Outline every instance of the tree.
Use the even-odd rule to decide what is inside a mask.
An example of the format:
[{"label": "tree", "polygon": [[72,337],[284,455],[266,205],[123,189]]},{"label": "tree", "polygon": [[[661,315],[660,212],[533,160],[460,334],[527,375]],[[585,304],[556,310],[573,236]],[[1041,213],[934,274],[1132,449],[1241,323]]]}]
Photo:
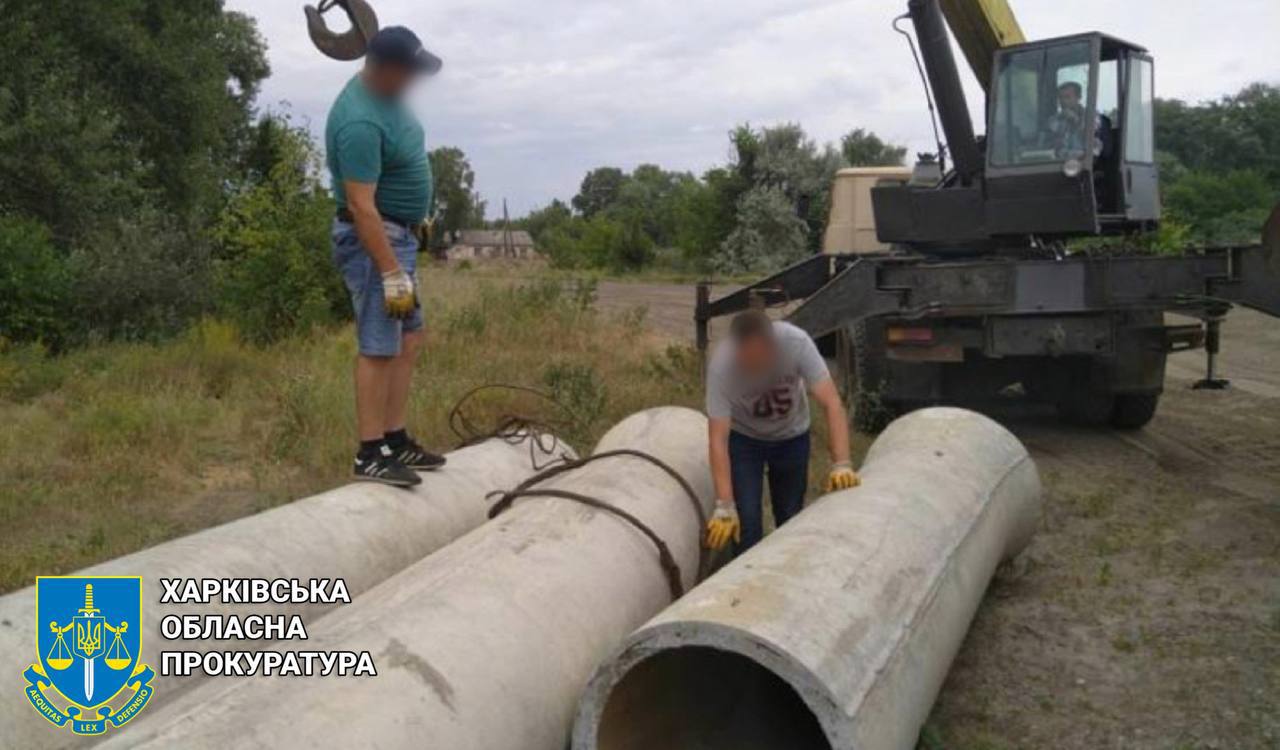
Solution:
[{"label": "tree", "polygon": [[1170,216],[1187,224],[1192,241],[1201,244],[1241,244],[1259,242],[1262,227],[1280,195],[1280,191],[1268,183],[1261,173],[1247,169],[1219,173],[1192,171],[1166,187],[1164,198]]},{"label": "tree", "polygon": [[175,216],[151,204],[142,204],[129,213],[101,219],[84,240],[73,247],[68,258],[73,274],[72,306],[69,315],[80,329],[75,333],[79,341],[98,339],[155,340],[181,332],[192,320],[209,311],[213,298],[213,248],[205,227],[193,228]]},{"label": "tree", "polygon": [[139,145],[122,136],[121,115],[83,91],[75,92],[67,73],[52,72],[14,87],[7,75],[0,84],[0,209],[17,216],[32,218],[48,228],[53,240],[65,252],[70,244],[81,242],[108,218],[128,215],[155,198],[155,191],[150,188]]},{"label": "tree", "polygon": [[1259,172],[1273,185],[1280,185],[1280,86],[1256,82],[1235,94],[1213,101],[1194,105],[1178,100],[1156,100],[1156,141],[1160,149],[1174,155],[1188,168],[1194,171],[1221,172],[1252,170]]},{"label": "tree", "polygon": [[890,166],[899,166],[903,164],[907,150],[906,147],[892,145],[883,141],[874,133],[858,128],[844,135],[841,140],[841,153],[846,163],[853,167]]},{"label": "tree", "polygon": [[721,167],[709,170],[702,176],[710,193],[711,213],[707,221],[706,230],[703,239],[712,243],[707,249],[710,254],[716,252],[723,241],[733,230],[736,225],[738,204],[742,196],[753,186],[739,171],[729,167]]},{"label": "tree", "polygon": [[65,257],[56,251],[46,228],[34,220],[11,217],[0,217],[0,350],[8,343],[42,342],[54,348],[61,346],[67,327],[67,310],[70,275]]},{"label": "tree", "polygon": [[573,207],[585,217],[589,218],[611,206],[617,199],[626,179],[624,172],[617,167],[603,167],[592,170],[584,177],[579,192],[572,200]]},{"label": "tree", "polygon": [[807,225],[796,214],[791,200],[780,187],[760,185],[743,194],[738,206],[736,227],[724,241],[719,254],[713,259],[716,270],[728,273],[759,272],[774,270],[802,259],[808,254]]},{"label": "tree", "polygon": [[725,174],[724,170],[710,170],[702,181],[691,177],[678,183],[671,197],[673,244],[681,250],[684,260],[697,270],[710,271],[710,259],[733,227],[735,216],[733,203],[737,197],[724,197],[719,189],[721,176]]},{"label": "tree", "polygon": [[1218,100],[1194,105],[1178,100],[1156,100],[1156,135],[1163,196],[1169,218],[1184,225],[1188,238],[1199,245],[1257,242],[1261,225],[1280,195],[1280,87],[1258,83]]},{"label": "tree", "polygon": [[311,140],[306,131],[293,123],[291,113],[287,109],[264,115],[251,127],[238,156],[238,178],[232,188],[232,193],[253,187],[268,180],[273,169],[282,162],[295,161],[299,138]]},{"label": "tree", "polygon": [[[738,189],[761,187],[775,188],[792,203],[794,214],[807,225],[806,242],[811,251],[819,251],[828,212],[831,184],[842,163],[840,154],[830,145],[820,146],[806,135],[798,124],[790,123],[756,130],[745,124],[736,129],[730,135],[737,157],[732,167],[738,174]],[[739,219],[742,210],[736,206]]]},{"label": "tree", "polygon": [[623,182],[613,203],[605,209],[606,213],[626,221],[637,220],[654,244],[665,247],[671,245],[675,239],[675,216],[678,187],[690,181],[695,181],[691,174],[667,171],[655,165],[643,163],[629,175],[624,175]]},{"label": "tree", "polygon": [[[82,210],[59,214],[41,211],[40,202],[52,187],[56,209],[80,199],[74,181],[111,179],[121,191],[141,189],[154,196],[167,213],[186,219],[205,220],[222,205],[224,181],[234,176],[235,159],[253,120],[252,104],[261,81],[269,74],[264,43],[251,17],[223,10],[222,2],[161,2],[157,0],[130,0],[94,5],[91,11],[75,0],[52,0],[42,3],[7,3],[0,31],[0,97],[8,126],[5,153],[20,153],[39,178],[36,184],[11,176],[12,163],[0,164],[0,203],[21,206],[46,222],[58,239],[77,237],[93,223],[81,218]],[[89,140],[60,141],[58,136],[78,121],[92,126]],[[87,147],[95,152],[67,159],[69,149]],[[126,167],[121,171],[100,168],[111,159]],[[120,218],[117,205],[106,205],[103,215]],[[68,215],[81,220],[73,227],[65,223]]]},{"label": "tree", "polygon": [[98,336],[150,337],[176,330],[207,309],[211,284],[210,226],[228,198],[248,180],[242,155],[256,134],[253,105],[261,81],[269,74],[264,43],[250,17],[224,10],[221,0],[182,2],[134,0],[87,4],[73,0],[50,0],[38,3],[6,3],[0,31],[0,212],[17,219],[32,219],[47,228],[53,248],[67,267],[64,317],[77,328],[77,337]]},{"label": "tree", "polygon": [[512,222],[515,227],[528,230],[535,242],[541,244],[548,233],[562,227],[571,221],[573,217],[572,210],[563,202],[558,199],[554,200],[544,208],[532,210],[527,216]]},{"label": "tree", "polygon": [[465,229],[483,226],[485,218],[485,203],[474,189],[475,175],[464,152],[456,147],[443,147],[431,151],[429,155],[435,182],[436,222],[434,237],[442,242],[446,236]]},{"label": "tree", "polygon": [[277,141],[272,150],[279,157],[262,181],[234,194],[214,230],[219,247],[217,267],[218,311],[235,322],[243,336],[262,345],[304,331],[317,325],[342,319],[350,312],[348,299],[339,277],[328,264],[315,261],[328,250],[332,198],[321,182],[318,151],[307,130],[278,124],[273,130]]}]

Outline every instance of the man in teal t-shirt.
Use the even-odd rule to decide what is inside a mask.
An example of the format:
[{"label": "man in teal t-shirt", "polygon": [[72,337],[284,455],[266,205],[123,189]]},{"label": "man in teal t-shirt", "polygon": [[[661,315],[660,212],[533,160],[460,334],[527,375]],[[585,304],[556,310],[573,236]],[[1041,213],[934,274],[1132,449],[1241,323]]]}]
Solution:
[{"label": "man in teal t-shirt", "polygon": [[326,151],[337,206],[332,235],[334,260],[342,274],[353,303],[359,350],[355,374],[357,418],[360,442],[354,463],[355,479],[409,487],[422,482],[417,472],[439,468],[445,459],[424,449],[406,433],[407,405],[414,363],[423,343],[423,319],[415,288],[418,241],[414,230],[427,215],[432,197],[433,179],[422,127],[403,99],[415,80],[438,73],[442,61],[424,49],[416,34],[403,27],[387,27],[370,39],[364,68],[346,86],[331,109],[326,126]]}]

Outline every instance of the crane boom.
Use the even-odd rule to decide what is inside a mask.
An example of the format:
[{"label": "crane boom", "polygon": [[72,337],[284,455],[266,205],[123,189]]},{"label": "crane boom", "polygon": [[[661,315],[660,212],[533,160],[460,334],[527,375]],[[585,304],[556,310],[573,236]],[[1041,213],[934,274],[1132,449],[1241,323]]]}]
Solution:
[{"label": "crane boom", "polygon": [[1000,47],[1023,43],[1027,41],[1008,0],[941,0],[941,7],[951,30],[977,79],[985,91],[989,87],[994,54]]}]

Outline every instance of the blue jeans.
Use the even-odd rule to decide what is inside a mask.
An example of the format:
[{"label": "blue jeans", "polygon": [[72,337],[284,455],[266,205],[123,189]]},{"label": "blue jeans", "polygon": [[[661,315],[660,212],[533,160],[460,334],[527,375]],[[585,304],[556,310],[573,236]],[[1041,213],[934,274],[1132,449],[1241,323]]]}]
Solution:
[{"label": "blue jeans", "polygon": [[[420,306],[408,320],[391,319],[385,312],[382,278],[368,253],[360,243],[354,224],[335,220],[332,227],[333,260],[340,272],[351,297],[355,318],[359,353],[366,356],[379,357],[394,357],[400,353],[402,334],[423,329],[423,318]],[[411,277],[415,276],[419,242],[406,226],[390,222],[383,222],[388,239],[400,265]]]},{"label": "blue jeans", "polygon": [[780,441],[766,441],[750,437],[737,432],[730,432],[729,453],[734,498],[741,524],[741,541],[735,548],[735,553],[741,553],[758,543],[763,538],[763,510],[762,505],[764,478],[767,473],[775,527],[779,527],[802,510],[807,489],[810,448],[810,436],[808,432],[794,438]]}]

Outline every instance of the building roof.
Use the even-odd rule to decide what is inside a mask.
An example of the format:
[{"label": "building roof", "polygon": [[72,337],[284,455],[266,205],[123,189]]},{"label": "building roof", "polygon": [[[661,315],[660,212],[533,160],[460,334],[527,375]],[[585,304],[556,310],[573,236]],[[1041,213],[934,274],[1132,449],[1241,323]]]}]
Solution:
[{"label": "building roof", "polygon": [[[505,246],[503,230],[462,230],[456,244],[480,247],[501,247]],[[510,244],[515,247],[531,247],[535,244],[530,234],[523,230],[511,230],[510,235]]]}]

